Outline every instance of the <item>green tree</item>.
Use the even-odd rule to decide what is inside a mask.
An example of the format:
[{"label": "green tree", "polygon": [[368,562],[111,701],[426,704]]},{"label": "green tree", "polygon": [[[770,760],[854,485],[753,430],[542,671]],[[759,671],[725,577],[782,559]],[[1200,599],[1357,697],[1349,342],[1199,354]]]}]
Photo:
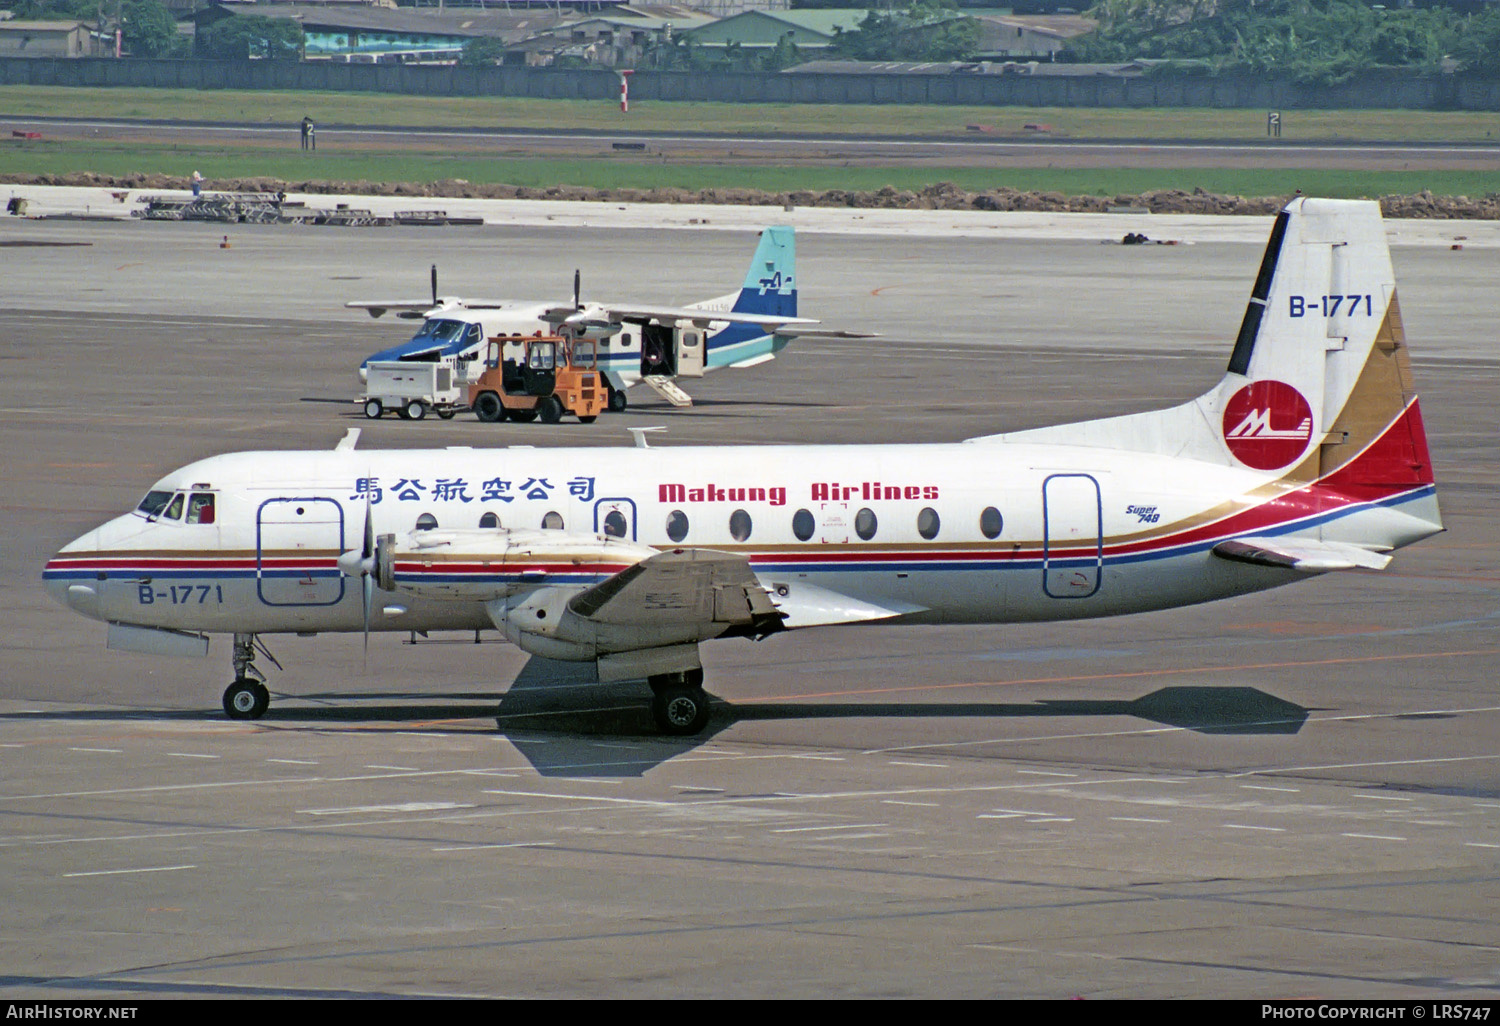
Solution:
[{"label": "green tree", "polygon": [[199,57],[228,60],[265,59],[295,60],[300,58],[304,42],[304,34],[301,25],[291,19],[249,15],[237,15],[218,22],[197,33],[196,50]]},{"label": "green tree", "polygon": [[836,30],[832,50],[839,56],[856,60],[949,61],[967,59],[977,47],[979,38],[978,24],[974,19],[960,14],[956,9],[925,0],[918,0],[907,9],[884,14],[871,10],[853,31]]},{"label": "green tree", "polygon": [[186,55],[190,44],[177,30],[176,22],[160,0],[128,0],[122,7],[122,41],[125,52],[134,57],[156,58]]},{"label": "green tree", "polygon": [[496,65],[504,62],[505,46],[502,40],[492,37],[473,38],[464,44],[458,63],[466,66],[483,65]]}]

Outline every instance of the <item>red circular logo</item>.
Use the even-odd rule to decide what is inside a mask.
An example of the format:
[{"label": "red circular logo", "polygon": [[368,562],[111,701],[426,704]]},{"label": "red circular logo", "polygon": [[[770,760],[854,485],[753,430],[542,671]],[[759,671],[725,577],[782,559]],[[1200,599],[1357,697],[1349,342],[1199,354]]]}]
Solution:
[{"label": "red circular logo", "polygon": [[1223,436],[1232,454],[1243,463],[1255,469],[1270,470],[1285,467],[1297,459],[1307,448],[1312,436],[1312,412],[1306,399],[1292,386],[1281,381],[1264,380],[1254,382],[1237,391],[1226,406],[1223,418]]}]

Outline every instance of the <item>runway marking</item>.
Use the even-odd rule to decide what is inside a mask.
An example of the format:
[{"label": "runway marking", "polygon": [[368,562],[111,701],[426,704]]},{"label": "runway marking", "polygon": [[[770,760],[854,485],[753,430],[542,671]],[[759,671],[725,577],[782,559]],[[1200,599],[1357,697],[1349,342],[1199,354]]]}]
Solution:
[{"label": "runway marking", "polygon": [[368,765],[363,768],[373,770],[383,770],[407,772],[414,772],[419,769],[415,767],[411,767],[388,765]]},{"label": "runway marking", "polygon": [[317,761],[279,758],[267,758],[266,762],[273,763],[299,765],[318,765]]},{"label": "runway marking", "polygon": [[431,802],[409,802],[396,804],[296,810],[297,814],[318,816],[329,815],[364,814],[383,812],[425,812],[477,808],[474,803]]},{"label": "runway marking", "polygon": [[1371,800],[1379,800],[1409,802],[1416,800],[1408,797],[1377,795],[1355,793],[1353,797]]},{"label": "runway marking", "polygon": [[1065,778],[1076,778],[1078,774],[1074,773],[1051,771],[1023,770],[1016,770],[1017,774],[1047,776]]},{"label": "runway marking", "polygon": [[1466,846],[1495,849],[1500,849],[1500,844],[1480,842],[1466,842]]},{"label": "runway marking", "polygon": [[1300,793],[1302,789],[1298,788],[1280,787],[1265,785],[1242,785],[1239,786],[1244,789],[1291,793]]},{"label": "runway marking", "polygon": [[1285,832],[1285,828],[1254,825],[1234,824],[1222,824],[1223,828],[1228,829],[1248,830],[1272,832]]},{"label": "runway marking", "polygon": [[212,754],[194,753],[167,752],[166,755],[170,757],[195,758],[200,759],[208,759],[212,760],[221,758],[221,756]]},{"label": "runway marking", "polygon": [[129,869],[67,873],[62,875],[66,878],[89,877],[97,876],[163,872],[198,868],[194,865],[176,865],[174,866],[152,867]]},{"label": "runway marking", "polygon": [[900,766],[920,768],[949,768],[944,764],[938,764],[896,760],[892,760],[888,763],[893,766]]},{"label": "runway marking", "polygon": [[460,852],[515,848],[538,848],[555,846],[555,842],[537,841],[530,842],[518,842],[498,844],[468,845],[445,847],[436,847],[430,850],[436,852]]},{"label": "runway marking", "polygon": [[1077,683],[1090,681],[1136,679],[1163,676],[1241,672],[1252,670],[1291,669],[1336,665],[1349,665],[1379,662],[1479,656],[1500,653],[1500,648],[1445,652],[1397,653],[1372,656],[1337,657],[1325,659],[1259,663],[1227,664],[1108,673],[1073,675],[994,681],[975,681],[940,684],[845,690],[742,699],[735,704],[751,704],[889,693],[938,691],[966,688],[999,687],[1029,684]]},{"label": "runway marking", "polygon": [[[1336,764],[1309,765],[1294,767],[1268,768],[1226,775],[1226,779],[1232,779],[1236,777],[1262,774],[1293,773],[1320,770],[1408,765],[1416,765],[1489,760],[1500,758],[1499,754],[1422,759],[1391,760]],[[1358,716],[1356,717],[1333,717],[1332,720],[1375,718],[1371,717]],[[1392,716],[1404,714],[1382,714],[1382,716]]]},{"label": "runway marking", "polygon": [[1109,817],[1111,821],[1128,822],[1135,822],[1157,824],[1168,824],[1172,821],[1165,819],[1141,817]]},{"label": "runway marking", "polygon": [[1345,833],[1340,835],[1347,838],[1362,839],[1369,839],[1395,841],[1405,842],[1408,838],[1388,835],[1374,835],[1355,833]]},{"label": "runway marking", "polygon": [[772,828],[771,833],[799,833],[827,831],[878,828],[890,826],[889,824],[879,823],[863,823],[859,824],[829,825],[791,828]]},{"label": "runway marking", "polygon": [[941,803],[933,802],[923,802],[907,801],[892,799],[883,799],[881,804],[899,805],[904,806],[923,807],[942,808]]},{"label": "runway marking", "polygon": [[94,748],[74,747],[67,749],[70,751],[88,753],[123,754],[123,750],[102,748]]}]

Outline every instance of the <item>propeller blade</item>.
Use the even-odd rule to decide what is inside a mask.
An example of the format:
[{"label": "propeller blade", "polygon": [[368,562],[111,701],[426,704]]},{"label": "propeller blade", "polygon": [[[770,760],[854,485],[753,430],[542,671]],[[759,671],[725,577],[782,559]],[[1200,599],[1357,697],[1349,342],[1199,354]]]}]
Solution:
[{"label": "propeller blade", "polygon": [[374,582],[371,574],[366,573],[362,577],[361,584],[362,594],[364,671],[368,670],[368,653]]},{"label": "propeller blade", "polygon": [[573,301],[575,310],[581,309],[581,270],[575,269],[573,293]]},{"label": "propeller blade", "polygon": [[434,307],[438,305],[438,277],[436,264],[432,264],[430,274],[432,302]]}]

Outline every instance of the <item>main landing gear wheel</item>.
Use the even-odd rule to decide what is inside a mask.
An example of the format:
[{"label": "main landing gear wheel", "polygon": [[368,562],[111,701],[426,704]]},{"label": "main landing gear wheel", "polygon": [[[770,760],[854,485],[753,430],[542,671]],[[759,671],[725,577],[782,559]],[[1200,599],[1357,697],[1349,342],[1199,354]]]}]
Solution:
[{"label": "main landing gear wheel", "polygon": [[657,675],[648,679],[653,690],[652,713],[658,728],[665,734],[676,736],[689,736],[701,733],[708,723],[711,700],[702,688],[703,672],[700,668],[686,673]]},{"label": "main landing gear wheel", "polygon": [[627,399],[624,391],[617,389],[611,388],[609,393],[608,402],[608,407],[610,411],[615,413],[622,412],[627,408]]},{"label": "main landing gear wheel", "polygon": [[268,689],[261,682],[248,678],[240,678],[233,682],[225,691],[223,697],[223,706],[226,713],[231,719],[242,720],[259,719],[268,708],[270,697]]},{"label": "main landing gear wheel", "polygon": [[372,398],[367,401],[364,405],[364,415],[370,419],[377,419],[381,417],[384,411],[381,400]]}]

